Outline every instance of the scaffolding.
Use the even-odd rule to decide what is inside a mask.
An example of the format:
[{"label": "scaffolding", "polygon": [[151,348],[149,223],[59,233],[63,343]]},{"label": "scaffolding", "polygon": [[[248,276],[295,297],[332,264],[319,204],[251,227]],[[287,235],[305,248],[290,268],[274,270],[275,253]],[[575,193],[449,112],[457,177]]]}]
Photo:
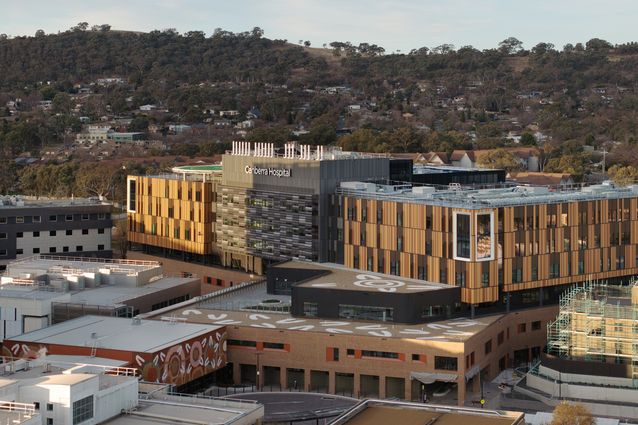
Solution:
[{"label": "scaffolding", "polygon": [[587,360],[630,365],[632,379],[638,380],[638,280],[632,279],[629,285],[618,286],[589,281],[582,285],[573,287],[561,296],[559,304],[559,313],[556,319],[547,325],[548,342],[547,347],[548,353],[567,359]]}]

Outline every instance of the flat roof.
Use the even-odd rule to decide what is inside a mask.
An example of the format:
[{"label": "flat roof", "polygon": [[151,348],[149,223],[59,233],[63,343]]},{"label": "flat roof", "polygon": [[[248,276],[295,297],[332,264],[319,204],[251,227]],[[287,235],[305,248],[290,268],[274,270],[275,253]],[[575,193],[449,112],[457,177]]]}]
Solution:
[{"label": "flat roof", "polygon": [[84,316],[11,338],[12,341],[90,347],[96,344],[97,348],[105,348],[123,351],[153,353],[174,345],[182,341],[207,334],[220,328],[222,325],[202,324],[148,320],[136,320],[132,319],[100,316]]},{"label": "flat roof", "polygon": [[173,166],[172,170],[177,173],[184,172],[203,172],[222,171],[222,164],[203,164],[201,165],[190,165],[174,167]]},{"label": "flat roof", "polygon": [[420,340],[430,340],[446,342],[463,342],[483,331],[504,316],[496,315],[477,318],[460,318],[414,325],[399,324],[392,322],[374,322],[298,317],[294,317],[290,314],[274,311],[247,310],[245,306],[259,304],[260,300],[279,298],[284,304],[290,300],[289,296],[275,296],[267,294],[265,281],[250,285],[245,286],[239,290],[225,292],[223,296],[210,295],[200,302],[184,307],[159,313],[151,317],[169,318],[173,317],[186,318],[189,323],[201,323],[222,326],[235,326],[305,332],[312,332]]},{"label": "flat roof", "polygon": [[309,288],[318,288],[367,292],[374,291],[386,293],[415,293],[456,288],[449,285],[438,283],[367,271],[349,268],[338,264],[330,263],[311,263],[295,261],[290,261],[274,267],[277,268],[284,268],[316,270],[324,270],[325,274],[307,279],[294,286]]},{"label": "flat roof", "polygon": [[0,298],[7,298],[28,299],[41,301],[48,300],[53,300],[57,298],[63,298],[68,299],[67,293],[54,291],[40,290],[40,288],[36,287],[25,289],[21,289],[8,285],[0,285]]},{"label": "flat roof", "polygon": [[524,424],[524,414],[517,412],[485,410],[481,409],[461,408],[414,403],[389,401],[366,400],[336,419],[334,423],[341,425],[385,425],[391,423],[397,423],[403,425],[421,425],[434,422],[438,425],[507,425]]},{"label": "flat roof", "polygon": [[[103,285],[93,288],[88,288],[72,293],[68,302],[71,303],[79,303],[93,305],[116,306],[124,305],[124,302],[160,291],[167,289],[175,288],[198,279],[190,278],[166,277],[142,286]],[[0,297],[2,292],[0,290]]]},{"label": "flat roof", "polygon": [[40,254],[13,261],[8,264],[5,276],[16,277],[21,277],[25,273],[67,273],[90,272],[98,272],[101,270],[107,270],[111,273],[119,273],[132,274],[156,268],[161,269],[160,263],[155,261],[145,261],[113,259],[103,258],[60,256]]},{"label": "flat roof", "polygon": [[[136,408],[132,411],[106,421],[104,424],[115,425],[147,425],[168,424],[172,425],[177,422],[188,421],[195,423],[226,424],[237,423],[254,423],[263,417],[263,406],[253,402],[207,397],[200,397],[180,395],[168,395],[160,393],[151,395],[149,399],[140,399]],[[240,418],[253,419],[242,422]]]},{"label": "flat roof", "polygon": [[12,209],[35,208],[66,207],[89,206],[109,206],[112,204],[93,198],[73,198],[53,199],[41,198],[35,199],[18,196],[0,196],[0,209]]},{"label": "flat roof", "polygon": [[[618,188],[606,183],[575,188],[564,186],[553,187],[543,186],[514,186],[484,189],[468,189],[456,188],[437,190],[432,186],[430,192],[422,193],[410,184],[371,184],[367,182],[345,182],[347,186],[342,185],[336,192],[344,195],[362,198],[451,207],[470,209],[497,208],[497,207],[563,203],[596,200],[634,198],[638,197],[638,185]],[[353,183],[368,183],[359,188],[352,187]]]}]

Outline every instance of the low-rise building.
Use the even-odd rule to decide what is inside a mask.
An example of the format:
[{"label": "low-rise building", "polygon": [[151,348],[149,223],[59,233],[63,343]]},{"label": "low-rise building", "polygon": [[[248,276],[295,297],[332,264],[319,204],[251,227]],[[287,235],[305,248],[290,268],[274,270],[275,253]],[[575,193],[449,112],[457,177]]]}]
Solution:
[{"label": "low-rise building", "polygon": [[506,368],[526,364],[540,355],[545,339],[545,325],[556,314],[555,306],[473,318],[458,314],[453,292],[459,289],[405,278],[323,264],[292,262],[270,269],[268,282],[246,283],[143,316],[167,320],[177,317],[189,322],[226,326],[228,334],[228,364],[226,372],[232,379],[227,383],[331,393],[359,397],[395,398],[421,401],[425,392],[430,398],[442,386],[453,395],[447,402],[461,405],[477,396],[480,378],[490,379]]},{"label": "low-rise building", "polygon": [[111,231],[112,227],[111,212],[111,204],[95,199],[33,199],[15,196],[0,197],[0,271],[4,270],[9,261],[39,254],[46,254],[106,257],[111,257]]},{"label": "low-rise building", "polygon": [[125,362],[103,358],[60,355],[43,355],[37,358],[12,360],[5,357],[0,379],[0,423],[19,425],[73,425],[77,424],[90,425],[102,424],[119,425],[148,425],[186,423],[207,423],[241,425],[256,425],[264,415],[264,406],[245,400],[226,400],[177,394],[170,392],[170,385],[140,382],[137,369],[124,367]]},{"label": "low-rise building", "polygon": [[188,323],[181,321],[160,321],[97,316],[85,316],[17,336],[3,342],[3,354],[8,357],[28,359],[45,355],[66,355],[104,358],[124,362],[124,366],[135,369],[144,381],[169,384],[181,390],[197,385],[197,381],[212,381],[211,374],[226,366],[226,328],[222,326]]},{"label": "low-rise building", "polygon": [[39,255],[11,262],[0,280],[0,339],[9,338],[44,327],[88,314],[121,317],[130,317],[191,299],[202,294],[198,277],[182,277],[166,276],[158,262],[65,257]]}]

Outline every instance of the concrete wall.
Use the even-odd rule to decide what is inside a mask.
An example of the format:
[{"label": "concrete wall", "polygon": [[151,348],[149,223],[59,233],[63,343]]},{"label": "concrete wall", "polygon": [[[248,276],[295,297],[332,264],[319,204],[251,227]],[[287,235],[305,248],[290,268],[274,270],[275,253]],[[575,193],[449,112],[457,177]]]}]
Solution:
[{"label": "concrete wall", "polygon": [[[28,257],[34,255],[34,248],[39,249],[39,254],[65,254],[77,252],[86,252],[111,251],[111,228],[105,228],[103,234],[98,233],[98,229],[88,229],[88,234],[84,235],[81,229],[77,229],[71,230],[73,235],[66,235],[66,230],[61,230],[55,231],[55,235],[51,236],[49,231],[40,231],[38,237],[34,237],[33,232],[23,232],[23,237],[16,239],[16,250],[22,249],[23,254],[17,254],[16,258]],[[82,247],[82,251],[77,250],[78,247]],[[51,248],[55,248],[55,252],[51,252]],[[103,249],[98,249],[101,244]]]},{"label": "concrete wall", "polygon": [[123,409],[131,409],[137,405],[139,381],[136,379],[123,379],[120,377],[105,377],[104,378],[120,379],[120,383],[104,389],[96,393],[94,403],[94,415],[95,423],[101,423],[111,418],[119,415]]},{"label": "concrete wall", "polygon": [[36,326],[39,323],[47,327],[51,322],[52,315],[51,302],[68,302],[70,299],[70,293],[60,293],[59,296],[45,299],[0,297],[0,339],[10,338],[32,330],[36,330],[44,326]]},{"label": "concrete wall", "polygon": [[[200,280],[202,294],[206,294],[243,282],[252,281],[261,279],[261,277],[235,270],[228,269],[222,267],[210,266],[145,254],[137,251],[128,251],[127,258],[133,260],[160,261],[165,274],[180,275],[187,273],[197,276]],[[217,285],[217,279],[221,279],[221,285]],[[209,279],[211,283],[207,283]]]},{"label": "concrete wall", "polygon": [[560,385],[549,380],[537,376],[527,375],[527,385],[546,394],[545,397],[533,391],[517,388],[516,391],[520,392],[547,404],[555,406],[564,398],[579,399],[579,402],[589,409],[594,416],[604,416],[620,418],[638,418],[638,407],[618,404],[619,403],[628,403],[635,404],[635,401],[638,396],[638,390],[601,387],[590,387],[568,384],[564,384]]}]

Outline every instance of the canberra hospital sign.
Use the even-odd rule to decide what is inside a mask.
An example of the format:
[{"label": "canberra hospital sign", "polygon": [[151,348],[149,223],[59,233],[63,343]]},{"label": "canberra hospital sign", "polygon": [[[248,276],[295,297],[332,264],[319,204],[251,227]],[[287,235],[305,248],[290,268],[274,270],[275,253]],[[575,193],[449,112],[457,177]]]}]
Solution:
[{"label": "canberra hospital sign", "polygon": [[245,173],[248,174],[277,177],[279,178],[284,177],[288,178],[291,177],[291,169],[285,168],[268,168],[252,167],[246,164],[245,169]]}]

